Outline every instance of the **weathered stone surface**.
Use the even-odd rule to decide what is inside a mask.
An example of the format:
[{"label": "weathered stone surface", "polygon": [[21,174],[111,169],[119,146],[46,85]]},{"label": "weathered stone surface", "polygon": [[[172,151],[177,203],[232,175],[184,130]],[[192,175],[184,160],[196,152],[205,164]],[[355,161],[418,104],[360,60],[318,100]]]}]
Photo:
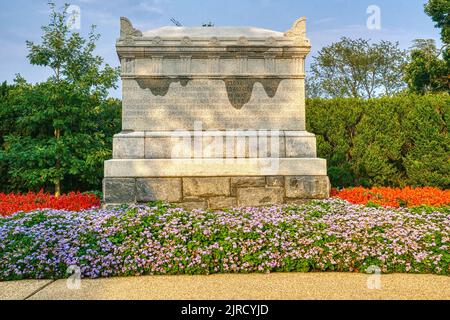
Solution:
[{"label": "weathered stone surface", "polygon": [[161,200],[169,202],[176,202],[181,201],[182,197],[182,183],[181,178],[148,178],[146,179],[137,179],[136,184],[136,197],[138,202],[144,202]]},{"label": "weathered stone surface", "polygon": [[151,30],[144,34],[159,34],[152,38],[130,37],[131,26],[122,32],[125,36],[119,39],[116,46],[122,67],[123,93],[123,130],[155,131],[192,130],[196,121],[202,121],[204,131],[248,128],[256,130],[267,129],[305,130],[304,90],[305,59],[311,48],[309,41],[305,36],[306,28],[302,21],[302,31],[295,33],[284,33],[254,28],[229,28],[217,27],[210,30],[199,30],[187,27],[174,33],[166,28]]},{"label": "weathered stone surface", "polygon": [[226,158],[285,158],[285,140],[283,131],[275,130],[230,130],[225,133],[224,145],[226,150],[225,155]]},{"label": "weathered stone surface", "polygon": [[[123,79],[123,130],[156,131],[194,130],[195,121],[201,122],[204,130],[225,130],[247,128],[255,130],[268,129],[305,130],[305,117],[299,101],[303,97],[298,94],[304,91],[303,79],[283,79],[277,87],[275,96],[270,97],[262,84],[249,78],[249,81],[255,81],[254,86],[247,91],[239,92],[235,89],[227,88],[225,80],[205,79],[200,79],[188,80],[184,83],[168,80],[167,85],[163,83],[144,82],[140,80],[130,79]],[[240,97],[247,94],[249,99],[240,109],[235,108],[231,99]],[[159,91],[162,85],[166,86],[163,91]]]},{"label": "weathered stone surface", "polygon": [[237,206],[237,199],[234,197],[213,197],[208,199],[208,204],[209,208],[214,210],[219,209],[232,208]]},{"label": "weathered stone surface", "polygon": [[239,206],[257,206],[286,203],[295,204],[302,204],[311,199],[328,198],[330,190],[330,184],[327,176],[269,176],[265,177],[218,177],[196,178],[192,177],[186,178],[104,178],[104,198],[106,205],[112,205],[124,203],[144,202],[162,200],[174,203],[181,203],[183,208],[194,209],[210,208],[214,210]]},{"label": "weathered stone surface", "polygon": [[[306,19],[298,19],[291,29],[284,33],[254,28],[163,28],[143,33],[133,27],[130,21],[122,18],[121,35],[115,46],[121,63],[122,91],[122,133],[114,135],[113,160],[105,161],[105,203],[164,200],[182,204],[185,208],[227,207],[237,205],[263,205],[283,202],[287,191],[289,199],[323,197],[330,185],[322,178],[309,178],[304,176],[327,177],[326,160],[316,158],[316,137],[305,130],[305,59],[311,48],[306,32]],[[284,179],[285,175],[298,180]]]},{"label": "weathered stone surface", "polygon": [[266,185],[269,187],[284,187],[284,177],[282,176],[272,176],[270,177],[266,177]]},{"label": "weathered stone surface", "polygon": [[216,177],[218,178],[183,178],[183,195],[186,197],[198,196],[202,197],[225,196],[230,196],[230,178]]},{"label": "weathered stone surface", "polygon": [[330,191],[330,185],[329,180],[327,176],[303,176],[299,177],[286,177],[285,180],[286,198],[304,198],[308,199],[319,198],[325,198],[329,197]]},{"label": "weathered stone surface", "polygon": [[264,187],[266,182],[265,181],[265,177],[232,177],[231,180],[231,194],[232,196],[236,196],[236,191],[238,187]]},{"label": "weathered stone surface", "polygon": [[176,132],[146,132],[145,137],[145,159],[189,159],[193,157],[193,132]]},{"label": "weathered stone surface", "polygon": [[[269,148],[268,146],[269,154],[266,156],[273,158],[285,158],[286,156],[286,141],[285,139],[284,132],[280,132],[279,135],[272,135],[268,140]],[[261,154],[260,157],[262,157]]]},{"label": "weathered stone surface", "polygon": [[169,138],[145,138],[145,159],[168,159],[173,158],[171,145],[173,140]]},{"label": "weathered stone surface", "polygon": [[195,199],[189,200],[191,199],[185,199],[183,202],[179,203],[177,203],[177,207],[178,206],[185,209],[186,210],[203,210],[208,209],[208,202],[205,200]]},{"label": "weathered stone surface", "polygon": [[236,131],[232,130],[228,132],[201,132],[197,137],[195,132],[145,132],[145,139],[143,132],[117,134],[114,138],[114,144],[113,151],[115,159],[160,159],[219,158],[284,158],[286,153],[285,148],[285,140],[283,131],[258,131],[254,130],[246,131]]},{"label": "weathered stone surface", "polygon": [[280,204],[284,202],[284,189],[275,187],[255,188],[249,187],[251,188],[237,188],[237,200],[238,206],[262,206],[276,204]]},{"label": "weathered stone surface", "polygon": [[317,158],[316,148],[317,150],[316,143],[316,136],[286,136],[286,157],[291,158]]},{"label": "weathered stone surface", "polygon": [[144,133],[123,133],[114,136],[113,141],[113,159],[144,159]]},{"label": "weathered stone surface", "polygon": [[226,156],[225,148],[226,144],[225,143],[225,138],[222,132],[216,132],[206,133],[204,132],[202,136],[196,139],[201,142],[201,145],[197,145],[194,136],[194,143],[192,144],[194,149],[194,157],[198,157],[207,159],[210,158],[215,158],[222,159]]},{"label": "weathered stone surface", "polygon": [[286,158],[274,159],[268,159],[147,159],[143,160],[127,159],[120,160],[116,159],[105,162],[105,177],[196,177],[229,176],[233,177],[246,176],[300,176],[307,175],[318,176],[327,174],[326,160],[317,158],[309,159]]},{"label": "weathered stone surface", "polygon": [[136,185],[135,179],[129,178],[122,178],[118,179],[112,178],[106,178],[103,180],[104,200],[107,203],[119,204],[126,203],[134,203],[136,200],[136,196],[135,191]]},{"label": "weathered stone surface", "polygon": [[231,130],[227,131],[203,131],[197,132],[193,131],[179,132],[145,132],[145,159],[184,159],[197,158],[212,159],[216,158],[220,159],[227,158],[231,159],[236,158],[283,158],[286,156],[284,131],[252,130]]}]

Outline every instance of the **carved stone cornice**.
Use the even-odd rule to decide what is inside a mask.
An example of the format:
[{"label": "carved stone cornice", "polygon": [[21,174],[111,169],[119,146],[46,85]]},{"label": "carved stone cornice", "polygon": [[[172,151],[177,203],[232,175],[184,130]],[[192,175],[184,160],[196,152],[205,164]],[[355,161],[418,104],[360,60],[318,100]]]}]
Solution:
[{"label": "carved stone cornice", "polygon": [[203,51],[206,46],[211,50],[215,50],[219,55],[221,51],[226,52],[234,47],[240,50],[246,50],[257,53],[263,51],[280,49],[289,55],[290,52],[295,51],[298,53],[309,53],[310,49],[310,43],[306,36],[306,18],[301,18],[296,21],[291,29],[283,33],[275,31],[255,28],[241,28],[230,31],[226,28],[217,28],[218,32],[214,32],[214,28],[203,28],[209,30],[205,32],[199,31],[199,28],[189,28],[169,29],[172,27],[166,27],[142,32],[134,27],[129,19],[121,17],[121,24],[120,37],[117,42],[117,47],[119,51],[145,47],[148,51],[158,50],[162,52],[171,52],[179,50],[180,47],[185,47],[180,50],[190,50],[195,54],[196,50]]},{"label": "carved stone cornice", "polygon": [[124,17],[121,17],[120,20],[121,23],[120,36],[121,39],[124,39],[132,37],[142,37],[143,35],[141,31],[137,29],[134,28],[131,22],[128,18]]},{"label": "carved stone cornice", "polygon": [[291,29],[285,32],[284,36],[288,38],[292,38],[295,44],[300,44],[309,45],[310,42],[306,35],[306,19],[307,18],[303,17],[295,21]]}]

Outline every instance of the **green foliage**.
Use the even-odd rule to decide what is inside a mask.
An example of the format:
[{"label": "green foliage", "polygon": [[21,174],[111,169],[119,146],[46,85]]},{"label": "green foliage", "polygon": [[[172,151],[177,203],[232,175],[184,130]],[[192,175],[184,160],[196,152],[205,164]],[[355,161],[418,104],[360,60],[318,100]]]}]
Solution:
[{"label": "green foliage", "polygon": [[409,90],[416,93],[434,92],[445,91],[450,92],[450,1],[446,0],[429,0],[425,7],[425,13],[428,14],[435,23],[435,26],[441,30],[441,38],[444,45],[439,51],[437,48],[434,40],[426,39],[420,39],[416,40],[411,51],[410,60],[409,64],[405,67],[405,80],[407,81]]},{"label": "green foliage", "polygon": [[[390,95],[402,89],[402,68],[405,54],[395,44],[388,42],[372,44],[363,39],[353,40],[344,37],[341,41],[323,49],[312,65],[313,76],[308,83],[309,96],[348,97],[354,98],[310,99],[307,104],[308,129],[317,135],[319,156],[328,159],[328,172],[335,187],[384,185],[393,186],[432,186],[448,188],[450,184],[449,137],[450,99],[448,94],[416,96],[412,95],[363,100],[380,94]],[[108,90],[116,86],[119,70],[104,64],[102,58],[94,54],[95,44],[99,37],[92,29],[87,39],[67,28],[67,6],[59,13],[51,3],[51,24],[44,26],[41,44],[28,42],[30,64],[48,67],[54,73],[46,82],[32,85],[19,76],[12,85],[0,84],[0,191],[8,192],[44,189],[59,191],[80,190],[100,190],[103,173],[103,161],[111,157],[112,136],[120,130],[121,102],[108,97]],[[427,40],[417,40],[411,54],[411,63],[403,69],[411,92],[422,93],[445,90],[444,76],[449,74],[448,50],[444,50],[442,60],[434,43]],[[441,29],[444,43],[448,42],[448,0],[430,0],[425,9]]]},{"label": "green foliage", "polygon": [[425,7],[425,11],[432,19],[436,23],[436,27],[441,29],[441,37],[443,42],[450,45],[450,2],[447,0],[429,0]]},{"label": "green foliage", "polygon": [[317,135],[317,142],[318,154],[328,160],[328,170],[333,182],[333,186],[348,186],[361,183],[357,179],[350,165],[352,158],[351,150],[353,149],[356,131],[356,127],[361,120],[367,106],[363,100],[351,98],[348,99],[340,98],[330,100],[314,99],[307,100],[307,123],[309,130]]},{"label": "green foliage", "polygon": [[318,141],[318,155],[328,160],[328,173],[334,187],[363,186],[433,186],[447,189],[450,185],[450,154],[449,150],[450,142],[448,131],[450,123],[450,96],[446,94],[434,95],[403,95],[391,98],[387,97],[367,100],[357,99],[308,99],[307,104],[307,120],[308,130],[316,134]]},{"label": "green foliage", "polygon": [[450,64],[440,57],[440,53],[436,46],[435,41],[431,39],[416,39],[410,54],[410,62],[405,67],[405,74],[404,78],[408,85],[408,87],[411,92],[423,94],[423,93],[430,92],[450,91],[448,79],[450,72]]},{"label": "green foliage", "polygon": [[[52,185],[59,179],[64,181],[63,190],[100,190],[104,160],[111,158],[112,140],[112,135],[120,130],[120,122],[121,102],[115,99],[101,99],[97,96],[80,94],[75,86],[71,85],[63,92],[59,91],[58,95],[52,95],[51,91],[53,87],[51,80],[37,85],[22,84],[18,83],[10,92],[8,111],[0,115],[1,122],[7,122],[9,127],[4,129],[6,133],[3,138],[3,149],[0,153],[0,163],[6,174],[1,176],[8,179],[1,187],[2,191],[23,191],[44,189],[53,190]],[[69,103],[60,108],[51,108],[56,104],[52,97],[57,98],[61,96]],[[54,136],[55,124],[58,120],[64,129],[59,139]],[[56,159],[59,159],[60,166],[56,167]],[[2,121],[9,118],[11,121]]]},{"label": "green foliage", "polygon": [[385,186],[400,185],[405,178],[403,173],[401,160],[402,158],[403,145],[406,140],[406,134],[402,129],[403,105],[407,98],[403,97],[400,98],[382,98],[370,101],[361,120],[356,127],[357,133],[353,150],[350,151],[354,157],[353,162],[353,169],[356,175],[364,178],[364,184]]},{"label": "green foliage", "polygon": [[0,127],[3,148],[0,152],[0,160],[2,170],[6,170],[9,180],[7,184],[10,189],[15,191],[44,188],[48,190],[53,186],[57,195],[63,190],[79,189],[83,190],[100,189],[103,161],[111,156],[112,135],[119,130],[120,114],[120,101],[107,98],[109,88],[115,88],[119,73],[118,69],[103,64],[103,58],[93,55],[99,35],[92,29],[87,39],[83,38],[79,33],[71,32],[67,25],[67,4],[60,13],[56,11],[54,4],[50,4],[52,11],[50,24],[43,27],[42,43],[38,44],[26,42],[30,51],[28,57],[31,64],[46,67],[52,70],[53,74],[47,81],[35,85],[27,84],[25,80],[19,77],[13,86],[1,91],[8,93],[0,114],[0,123],[7,122]]},{"label": "green foliage", "polygon": [[8,174],[7,176],[8,169],[7,162],[2,160],[1,146],[4,144],[6,135],[11,132],[13,128],[12,123],[15,116],[14,110],[10,106],[9,100],[10,92],[15,86],[9,85],[5,82],[3,82],[0,87],[0,191],[9,191],[8,182]]},{"label": "green foliage", "polygon": [[410,150],[405,154],[404,161],[404,165],[410,185],[435,186],[446,188],[450,187],[450,156],[449,152],[450,144],[449,130],[450,126],[450,106],[449,95],[428,96],[427,98],[419,98],[414,101],[415,107],[408,111],[404,129],[408,134],[408,143]]},{"label": "green foliage", "polygon": [[309,97],[340,97],[371,98],[380,95],[392,95],[404,89],[404,83],[402,79],[406,53],[400,49],[398,43],[392,43],[388,41],[372,44],[368,40],[360,39],[355,40],[344,37],[340,41],[321,49],[311,66],[311,74],[307,82],[307,93]]},{"label": "green foliage", "polygon": [[450,215],[450,206],[443,206],[438,208],[430,206],[424,205],[420,205],[422,206],[413,207],[408,209],[410,212],[419,214],[424,213],[430,214],[437,211],[446,213]]}]

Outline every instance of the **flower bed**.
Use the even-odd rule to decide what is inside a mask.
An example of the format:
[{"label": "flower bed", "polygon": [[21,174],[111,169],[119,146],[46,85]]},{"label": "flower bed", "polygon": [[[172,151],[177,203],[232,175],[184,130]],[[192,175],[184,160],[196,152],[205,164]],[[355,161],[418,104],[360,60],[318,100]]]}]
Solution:
[{"label": "flower bed", "polygon": [[343,199],[355,204],[370,204],[394,207],[412,207],[425,205],[428,206],[438,207],[450,205],[450,190],[442,190],[430,187],[418,188],[413,188],[407,187],[403,189],[395,188],[386,188],[386,187],[366,189],[361,187],[354,188],[332,191],[332,196]]},{"label": "flower bed", "polygon": [[[437,207],[450,205],[450,190],[442,190],[435,188],[428,187],[422,188],[406,188],[402,189],[394,188],[377,188],[367,189],[359,187],[340,190],[332,189],[332,196],[348,201],[354,204],[368,204],[379,205],[389,207],[414,207],[423,205]],[[40,209],[55,209],[73,211],[79,211],[89,209],[94,209],[100,207],[100,198],[93,194],[87,194],[78,192],[74,192],[56,197],[54,195],[41,191],[37,193],[30,192],[26,194],[8,194],[0,193],[0,216],[9,216],[18,212],[28,212]]]},{"label": "flower bed", "polygon": [[83,277],[100,277],[151,274],[194,274],[296,271],[340,271],[363,272],[370,266],[378,266],[384,272],[411,272],[450,274],[450,213],[448,209],[432,212],[404,209],[365,207],[337,199],[316,201],[300,206],[276,206],[264,208],[243,208],[214,212],[195,210],[191,212],[161,204],[153,206],[135,206],[77,212],[51,210],[22,213],[0,220],[0,279],[51,278],[65,278],[68,266],[79,266]]},{"label": "flower bed", "polygon": [[56,197],[53,195],[41,191],[37,193],[30,192],[26,194],[6,194],[0,193],[0,216],[8,216],[21,211],[28,212],[39,209],[61,209],[73,211],[80,211],[85,209],[98,208],[100,205],[100,200],[96,195],[90,194],[83,194],[78,192],[74,192]]}]

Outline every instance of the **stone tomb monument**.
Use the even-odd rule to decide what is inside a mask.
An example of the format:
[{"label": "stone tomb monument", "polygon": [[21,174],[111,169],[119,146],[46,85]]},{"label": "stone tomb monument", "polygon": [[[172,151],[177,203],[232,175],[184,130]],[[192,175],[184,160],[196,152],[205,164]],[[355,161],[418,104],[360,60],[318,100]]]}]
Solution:
[{"label": "stone tomb monument", "polygon": [[255,206],[286,203],[298,203],[308,199],[329,197],[330,187],[325,160],[316,157],[316,136],[305,130],[305,59],[311,47],[306,35],[306,20],[302,17],[285,33],[249,27],[168,27],[142,32],[134,28],[128,19],[121,18],[120,38],[117,42],[117,50],[121,63],[123,90],[122,132],[113,138],[113,160],[105,161],[104,200],[107,205],[164,200],[188,208],[206,208],[217,209],[236,206]]}]

